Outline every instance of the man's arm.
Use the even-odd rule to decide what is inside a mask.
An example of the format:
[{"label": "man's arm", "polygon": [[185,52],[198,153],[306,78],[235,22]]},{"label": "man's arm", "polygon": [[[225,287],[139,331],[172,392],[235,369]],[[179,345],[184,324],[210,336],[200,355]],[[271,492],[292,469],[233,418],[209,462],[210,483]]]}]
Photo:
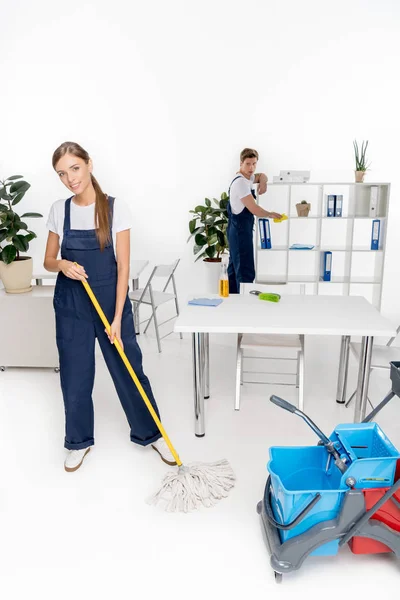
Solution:
[{"label": "man's arm", "polygon": [[266,211],[260,206],[256,203],[252,195],[251,194],[241,199],[241,201],[244,205],[251,213],[257,217],[266,218],[279,218],[283,217],[279,213]]},{"label": "man's arm", "polygon": [[267,189],[267,185],[268,179],[267,175],[263,173],[257,173],[259,174],[255,174],[255,176],[254,183],[255,183],[259,184],[258,193],[261,194],[265,193]]}]

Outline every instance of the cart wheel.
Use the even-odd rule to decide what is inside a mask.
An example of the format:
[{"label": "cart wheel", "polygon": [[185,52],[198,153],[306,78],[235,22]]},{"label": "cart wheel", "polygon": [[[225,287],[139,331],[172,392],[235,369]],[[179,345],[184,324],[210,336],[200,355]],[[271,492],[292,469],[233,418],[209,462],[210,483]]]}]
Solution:
[{"label": "cart wheel", "polygon": [[1,366],[0,369],[1,372],[3,372],[7,369],[6,368],[5,366]]},{"label": "cart wheel", "polygon": [[282,583],[283,576],[282,575],[282,574],[275,571],[274,574],[276,583],[278,584]]},{"label": "cart wheel", "polygon": [[59,373],[60,372],[60,368],[59,367],[55,367],[54,370],[55,373]]},{"label": "cart wheel", "polygon": [[262,511],[262,501],[259,501],[256,508],[257,513],[260,515]]}]

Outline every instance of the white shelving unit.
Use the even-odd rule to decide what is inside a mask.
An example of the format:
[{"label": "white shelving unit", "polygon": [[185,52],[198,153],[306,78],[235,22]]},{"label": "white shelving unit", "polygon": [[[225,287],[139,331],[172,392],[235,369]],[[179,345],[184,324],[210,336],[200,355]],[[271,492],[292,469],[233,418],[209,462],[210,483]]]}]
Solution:
[{"label": "white shelving unit", "polygon": [[[276,224],[270,219],[272,249],[261,249],[258,224],[255,232],[256,282],[271,284],[271,288],[277,289],[277,285],[297,286],[303,293],[331,295],[362,295],[380,310],[385,255],[386,233],[390,191],[390,183],[296,183],[269,183],[267,193],[258,198],[259,204],[267,210],[287,214],[288,220]],[[343,196],[342,217],[327,217],[327,197],[332,194]],[[332,271],[331,281],[327,282],[321,280],[321,255],[323,251],[332,251]],[[380,238],[378,250],[371,250],[372,219],[380,219]],[[374,217],[369,216],[371,186],[378,186],[378,210]],[[304,199],[312,205],[308,217],[298,217],[295,205]],[[315,245],[312,250],[291,250],[290,245],[297,244]]]}]

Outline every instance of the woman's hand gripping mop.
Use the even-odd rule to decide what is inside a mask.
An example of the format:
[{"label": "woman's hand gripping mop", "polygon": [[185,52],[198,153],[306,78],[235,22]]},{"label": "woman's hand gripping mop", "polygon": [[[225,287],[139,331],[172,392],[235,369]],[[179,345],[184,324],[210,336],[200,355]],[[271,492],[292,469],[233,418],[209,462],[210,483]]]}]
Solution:
[{"label": "woman's hand gripping mop", "polygon": [[[224,459],[213,463],[195,463],[183,465],[164,428],[153,408],[146,394],[117,338],[114,344],[161,434],[173,455],[178,466],[178,470],[167,474],[164,478],[160,490],[149,499],[149,503],[155,504],[159,501],[164,501],[166,505],[166,510],[172,512],[187,512],[191,510],[200,508],[201,506],[212,507],[220,500],[226,497],[235,483],[235,475],[228,461]],[[85,279],[82,283],[107,331],[110,332],[110,325],[89,284]]]}]

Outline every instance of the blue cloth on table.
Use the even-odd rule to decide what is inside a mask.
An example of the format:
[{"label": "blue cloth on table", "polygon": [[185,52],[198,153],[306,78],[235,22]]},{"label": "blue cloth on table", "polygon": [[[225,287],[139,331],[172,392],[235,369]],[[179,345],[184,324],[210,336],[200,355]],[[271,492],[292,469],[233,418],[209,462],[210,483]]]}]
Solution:
[{"label": "blue cloth on table", "polygon": [[206,298],[194,298],[188,302],[189,305],[206,306],[211,306],[213,307],[217,306],[222,303],[223,299],[214,298],[216,299]]}]

